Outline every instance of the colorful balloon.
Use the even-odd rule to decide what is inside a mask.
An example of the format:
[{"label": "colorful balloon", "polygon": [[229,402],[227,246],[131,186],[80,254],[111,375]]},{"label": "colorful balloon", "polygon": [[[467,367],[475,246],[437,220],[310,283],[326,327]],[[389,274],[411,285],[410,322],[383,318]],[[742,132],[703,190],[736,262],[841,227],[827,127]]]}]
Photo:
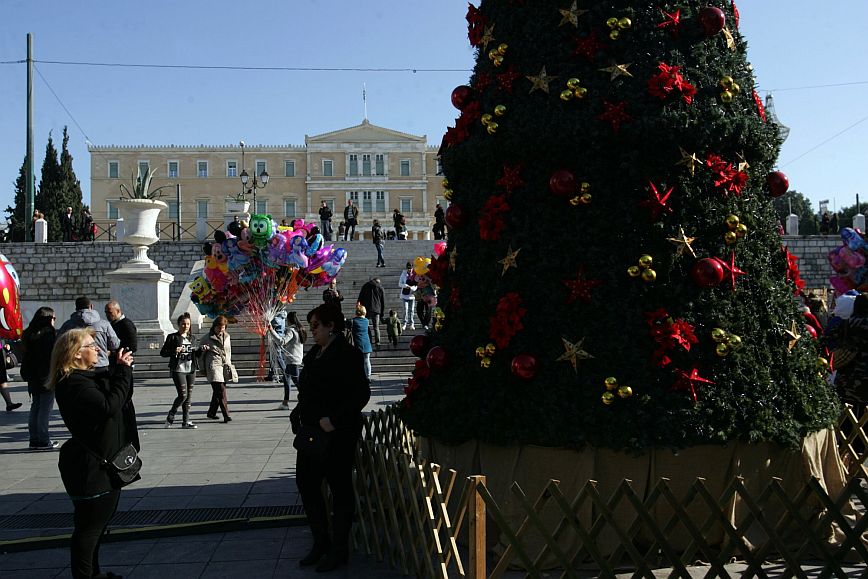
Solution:
[{"label": "colorful balloon", "polygon": [[14,267],[4,254],[0,254],[0,337],[7,339],[20,339],[23,332],[23,321],[21,312],[19,294],[20,280]]},{"label": "colorful balloon", "polygon": [[442,255],[445,251],[447,247],[447,242],[443,241],[439,241],[434,244],[434,254],[438,257]]}]

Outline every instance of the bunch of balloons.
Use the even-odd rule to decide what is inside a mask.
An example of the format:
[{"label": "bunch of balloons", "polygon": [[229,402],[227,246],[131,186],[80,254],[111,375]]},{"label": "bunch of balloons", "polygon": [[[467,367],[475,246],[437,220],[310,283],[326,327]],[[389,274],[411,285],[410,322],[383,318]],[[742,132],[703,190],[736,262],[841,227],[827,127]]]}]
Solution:
[{"label": "bunch of balloons", "polygon": [[[410,278],[416,286],[422,300],[429,306],[433,308],[437,305],[437,288],[428,275],[432,258],[419,256],[414,259],[413,266],[413,271]],[[446,250],[446,242],[440,241],[434,244],[434,258],[439,257]]]},{"label": "bunch of balloons", "polygon": [[0,338],[12,340],[20,339],[23,332],[23,321],[19,296],[20,283],[18,275],[12,264],[4,254],[0,253]]},{"label": "bunch of balloons", "polygon": [[851,228],[843,228],[840,232],[843,244],[829,251],[828,256],[829,263],[837,275],[831,276],[830,281],[838,294],[844,294],[849,290],[868,291],[868,265],[865,264],[868,257],[868,243],[859,232]]}]

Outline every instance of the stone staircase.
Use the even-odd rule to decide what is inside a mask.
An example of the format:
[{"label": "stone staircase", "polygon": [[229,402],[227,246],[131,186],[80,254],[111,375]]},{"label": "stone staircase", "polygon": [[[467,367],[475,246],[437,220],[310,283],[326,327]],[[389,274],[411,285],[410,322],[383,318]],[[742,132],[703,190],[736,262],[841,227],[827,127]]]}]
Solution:
[{"label": "stone staircase", "polygon": [[[376,251],[371,241],[335,242],[335,246],[345,248],[348,253],[348,258],[338,277],[338,288],[344,297],[343,312],[349,318],[354,315],[354,308],[362,285],[375,276],[380,276],[386,299],[386,315],[391,308],[398,312],[399,318],[403,317],[403,303],[399,296],[398,280],[406,262],[418,256],[430,256],[433,252],[434,241],[421,240],[391,241],[386,243],[384,254],[387,268],[376,268]],[[400,337],[398,347],[392,348],[387,342],[385,325],[381,326],[381,348],[371,354],[372,370],[376,378],[402,380],[410,376],[416,359],[409,350],[409,343],[412,337],[424,332],[418,322],[415,331],[408,330]],[[232,338],[233,361],[241,377],[255,377],[259,366],[260,338],[241,325],[228,328]],[[159,357],[159,344],[141,345],[136,355],[135,375],[141,378],[169,378],[168,359]],[[297,312],[304,323],[307,312],[322,303],[322,293],[325,288],[315,288],[308,290],[300,289],[289,309]],[[309,336],[305,348],[305,352],[314,344]],[[195,333],[198,338],[208,330],[204,327]]]}]

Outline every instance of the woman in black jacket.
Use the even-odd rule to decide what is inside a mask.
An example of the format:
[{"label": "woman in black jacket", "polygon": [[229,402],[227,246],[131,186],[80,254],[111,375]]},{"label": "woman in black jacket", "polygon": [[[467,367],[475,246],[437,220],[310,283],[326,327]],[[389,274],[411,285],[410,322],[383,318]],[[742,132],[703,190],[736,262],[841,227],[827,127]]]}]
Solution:
[{"label": "woman in black jacket", "polygon": [[[316,571],[331,571],[347,561],[349,550],[349,538],[354,510],[352,474],[356,445],[361,437],[362,423],[361,412],[370,398],[370,386],[364,370],[363,356],[359,350],[346,342],[343,333],[343,315],[336,307],[324,304],[311,311],[307,317],[315,344],[305,357],[298,387],[298,403],[291,413],[290,418],[293,432],[297,433],[300,426],[317,429],[328,438],[327,450],[323,455],[307,454],[299,449],[296,467],[296,481],[314,539],[313,549],[299,562],[303,566],[317,564]],[[321,489],[323,480],[327,482],[333,498],[332,536],[329,538],[326,506]]]},{"label": "woman in black jacket", "polygon": [[166,419],[166,429],[173,425],[178,406],[182,407],[182,428],[193,429],[198,428],[189,418],[192,393],[195,381],[195,373],[198,368],[197,356],[203,349],[194,347],[195,339],[191,333],[191,318],[189,313],[184,313],[177,319],[178,331],[168,335],[160,353],[161,357],[169,357],[169,368],[177,393]]},{"label": "woman in black jacket", "polygon": [[132,402],[132,354],[122,348],[118,351],[117,362],[109,371],[94,372],[93,368],[97,362],[99,348],[94,339],[95,332],[90,328],[68,330],[57,338],[51,359],[49,388],[54,391],[61,415],[72,437],[61,447],[58,465],[65,488],[74,504],[74,530],[70,542],[73,579],[99,577],[99,549],[101,538],[117,507],[122,483],[104,467],[104,461],[112,458],[129,442],[139,449],[135,412]]},{"label": "woman in black jacket", "polygon": [[54,405],[54,392],[48,388],[49,368],[45,361],[50,360],[56,336],[55,322],[56,318],[53,308],[41,306],[35,313],[22,337],[22,354],[21,377],[27,382],[31,403],[28,425],[29,433],[29,446],[31,450],[51,450],[58,447],[59,443],[50,439],[49,430],[50,413]]}]

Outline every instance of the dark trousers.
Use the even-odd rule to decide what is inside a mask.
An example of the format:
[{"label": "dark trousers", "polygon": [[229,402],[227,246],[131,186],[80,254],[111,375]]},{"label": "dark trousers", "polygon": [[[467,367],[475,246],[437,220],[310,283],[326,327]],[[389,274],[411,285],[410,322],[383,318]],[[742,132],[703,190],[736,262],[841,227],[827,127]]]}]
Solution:
[{"label": "dark trousers", "polygon": [[[316,546],[329,545],[340,555],[346,555],[349,550],[349,537],[355,509],[352,475],[355,450],[358,439],[357,432],[333,432],[327,457],[318,459],[298,454],[296,465],[296,482]],[[328,512],[322,489],[323,480],[327,482],[332,495],[333,512],[331,537],[328,532]]]},{"label": "dark trousers", "polygon": [[374,312],[373,315],[370,311],[366,314],[369,321],[369,336],[373,345],[379,345],[381,336],[380,328],[381,318],[380,314]]},{"label": "dark trousers", "polygon": [[280,359],[283,376],[284,396],[283,400],[288,402],[290,398],[291,386],[294,385],[297,387],[301,370],[301,366],[296,364],[286,364],[283,357],[281,355]]},{"label": "dark trousers", "polygon": [[352,225],[347,225],[345,231],[344,237],[344,241],[350,240],[354,240],[355,231],[356,225],[354,224]]},{"label": "dark trousers", "polygon": [[186,373],[178,372],[172,372],[172,378],[176,389],[177,395],[173,403],[169,414],[173,417],[180,406],[182,409],[183,422],[189,421],[189,411],[191,403],[192,392],[195,380],[195,372]]},{"label": "dark trousers", "polygon": [[74,530],[70,540],[71,560],[71,571],[73,579],[89,579],[100,573],[99,558],[99,549],[102,538],[110,520],[117,508],[119,500],[120,490],[113,490],[107,494],[91,499],[82,499],[74,500]]},{"label": "dark trousers", "polygon": [[53,391],[43,391],[40,384],[32,394],[32,401],[30,410],[28,423],[30,446],[47,446],[51,443],[49,431],[50,416],[55,400]]},{"label": "dark trousers", "polygon": [[221,382],[212,382],[212,396],[208,412],[208,416],[216,416],[217,409],[219,408],[223,417],[226,418],[230,416],[228,405],[227,395],[225,383]]}]

